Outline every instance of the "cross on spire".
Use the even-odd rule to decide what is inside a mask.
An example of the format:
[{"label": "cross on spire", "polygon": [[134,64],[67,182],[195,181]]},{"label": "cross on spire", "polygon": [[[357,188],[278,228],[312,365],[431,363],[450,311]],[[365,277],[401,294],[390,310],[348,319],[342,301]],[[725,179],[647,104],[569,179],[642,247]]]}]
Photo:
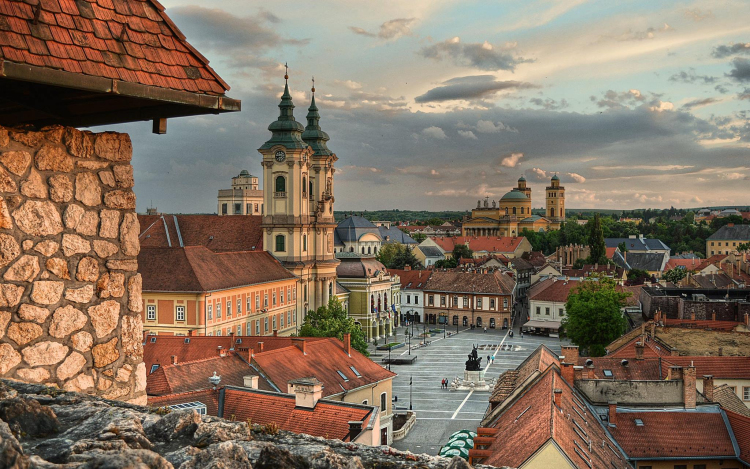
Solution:
[{"label": "cross on spire", "polygon": [[288,63],[285,63],[285,74],[284,76],[286,82],[288,79]]},{"label": "cross on spire", "polygon": [[312,80],[312,88],[311,90],[314,95],[315,92],[315,80],[313,75]]}]

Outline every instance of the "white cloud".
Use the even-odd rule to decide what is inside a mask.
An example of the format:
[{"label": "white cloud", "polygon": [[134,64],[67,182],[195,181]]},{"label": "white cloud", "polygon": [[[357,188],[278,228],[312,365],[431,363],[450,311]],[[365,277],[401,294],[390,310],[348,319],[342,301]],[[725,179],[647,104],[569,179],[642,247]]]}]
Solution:
[{"label": "white cloud", "polygon": [[548,172],[536,167],[530,170],[532,175],[534,175],[537,180],[544,180],[548,179]]},{"label": "white cloud", "polygon": [[731,173],[727,173],[723,175],[723,178],[730,180],[734,180],[745,179],[746,175],[742,173],[737,172],[733,172]]},{"label": "white cloud", "polygon": [[458,130],[458,134],[462,137],[464,138],[477,140],[476,136],[472,131],[468,130],[469,131],[463,130]]},{"label": "white cloud", "polygon": [[582,175],[575,173],[567,173],[567,174],[574,182],[579,183],[583,183],[587,180]]},{"label": "white cloud", "polygon": [[350,80],[334,80],[334,83],[345,87],[352,90],[356,90],[362,88],[362,84],[358,82]]},{"label": "white cloud", "polygon": [[654,105],[649,108],[652,111],[660,112],[665,111],[673,110],[674,106],[672,102],[657,100],[658,105]]},{"label": "white cloud", "polygon": [[606,170],[641,169],[653,171],[668,171],[681,170],[693,168],[695,167],[691,165],[631,165],[627,166],[623,165],[615,165],[613,166],[594,166],[590,169],[597,170]]},{"label": "white cloud", "polygon": [[516,167],[520,160],[524,155],[523,153],[512,153],[512,154],[502,159],[501,164],[503,166],[509,167],[512,168]]},{"label": "white cloud", "polygon": [[493,121],[483,120],[479,120],[477,123],[476,130],[481,133],[497,133],[502,131],[519,132],[515,129],[507,126],[501,122],[498,121],[496,125]]},{"label": "white cloud", "polygon": [[425,128],[422,132],[423,135],[434,139],[438,139],[442,140],[447,139],[447,135],[445,133],[442,128],[435,126],[430,126],[432,127]]}]

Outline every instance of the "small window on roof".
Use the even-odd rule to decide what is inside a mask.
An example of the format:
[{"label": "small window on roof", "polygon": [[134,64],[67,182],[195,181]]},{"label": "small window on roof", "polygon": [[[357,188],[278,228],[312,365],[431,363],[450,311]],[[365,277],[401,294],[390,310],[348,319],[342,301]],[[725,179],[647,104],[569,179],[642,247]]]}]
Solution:
[{"label": "small window on roof", "polygon": [[151,337],[150,339],[150,343],[155,343],[156,341],[156,337]]},{"label": "small window on roof", "polygon": [[636,426],[644,426],[644,422],[640,419],[636,418],[638,419],[634,419]]},{"label": "small window on roof", "polygon": [[240,344],[242,343],[242,339],[241,338],[237,338],[236,340],[236,344]]},{"label": "small window on roof", "polygon": [[608,369],[603,370],[604,377],[612,377],[613,375],[612,371]]},{"label": "small window on roof", "polygon": [[354,366],[351,366],[349,367],[355,375],[356,377],[360,377],[362,376]]},{"label": "small window on roof", "polygon": [[158,369],[159,367],[159,365],[157,364],[153,364],[151,368],[150,373],[152,373]]},{"label": "small window on roof", "polygon": [[190,342],[190,338],[185,338],[184,341],[185,344],[189,344]]},{"label": "small window on roof", "polygon": [[344,373],[342,371],[338,370],[337,369],[337,373],[341,376],[340,377],[346,381],[348,381],[348,379]]}]

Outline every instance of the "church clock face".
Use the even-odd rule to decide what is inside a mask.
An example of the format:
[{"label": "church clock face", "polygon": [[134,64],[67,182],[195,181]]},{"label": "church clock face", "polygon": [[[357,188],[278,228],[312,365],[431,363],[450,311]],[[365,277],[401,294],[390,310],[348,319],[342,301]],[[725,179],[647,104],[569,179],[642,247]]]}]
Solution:
[{"label": "church clock face", "polygon": [[277,162],[281,162],[285,161],[286,157],[286,155],[284,151],[280,150],[275,152],[275,159]]}]

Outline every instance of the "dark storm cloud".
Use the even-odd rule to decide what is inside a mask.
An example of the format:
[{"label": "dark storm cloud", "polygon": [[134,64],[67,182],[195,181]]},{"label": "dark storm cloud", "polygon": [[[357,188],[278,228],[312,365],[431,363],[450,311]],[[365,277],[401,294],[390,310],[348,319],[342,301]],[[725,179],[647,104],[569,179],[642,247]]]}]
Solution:
[{"label": "dark storm cloud", "polygon": [[727,76],[741,82],[750,81],[750,60],[742,58],[737,57],[732,60],[734,67]]},{"label": "dark storm cloud", "polygon": [[745,88],[744,91],[738,94],[738,99],[746,100],[750,100],[750,88]]},{"label": "dark storm cloud", "polygon": [[384,40],[397,39],[403,36],[408,36],[412,35],[410,25],[416,21],[416,18],[399,18],[387,21],[381,24],[378,33],[370,32],[360,27],[350,26],[349,29],[356,34],[368,37],[384,39]]},{"label": "dark storm cloud", "polygon": [[716,77],[712,77],[707,75],[697,75],[694,69],[691,69],[687,71],[680,71],[679,73],[672,75],[669,79],[669,81],[677,82],[690,83],[701,82],[707,84],[713,84],[717,79]]},{"label": "dark storm cloud", "polygon": [[750,54],[750,43],[736,43],[728,45],[722,45],[715,48],[712,53],[712,56],[716,58],[723,58],[739,54]]},{"label": "dark storm cloud", "polygon": [[538,86],[526,82],[512,81],[497,81],[492,75],[480,75],[474,76],[459,77],[443,82],[441,86],[429,90],[424,94],[416,97],[415,100],[418,103],[439,102],[453,100],[474,100],[488,97],[502,90],[515,90],[522,89],[537,88]]},{"label": "dark storm cloud", "polygon": [[568,107],[568,103],[567,100],[563,99],[558,102],[556,100],[549,98],[543,100],[540,98],[533,98],[528,101],[535,105],[543,108],[547,110],[556,110]]},{"label": "dark storm cloud", "polygon": [[473,67],[482,70],[492,71],[503,70],[513,71],[518,64],[529,62],[533,62],[533,60],[517,56],[515,44],[505,45],[493,45],[487,42],[483,43],[461,43],[459,37],[447,40],[421,49],[420,54],[426,58],[440,60],[451,58],[456,64]]}]

